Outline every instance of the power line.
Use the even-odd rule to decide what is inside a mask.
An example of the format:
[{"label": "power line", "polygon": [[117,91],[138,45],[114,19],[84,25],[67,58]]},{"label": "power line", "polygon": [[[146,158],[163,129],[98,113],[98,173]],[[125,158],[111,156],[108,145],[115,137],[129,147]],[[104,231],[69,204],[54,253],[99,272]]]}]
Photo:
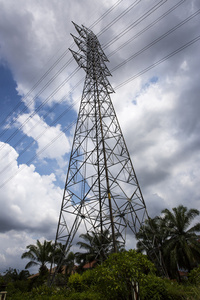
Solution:
[{"label": "power line", "polygon": [[[20,157],[36,142],[49,130],[49,127],[53,126],[63,117],[70,111],[71,111],[74,106],[79,102],[79,99],[77,100],[63,111],[54,121],[49,124],[49,125],[50,126],[45,129],[31,142],[21,151],[18,154],[18,158]],[[31,127],[27,133],[22,136],[22,138],[12,147],[15,148],[26,138],[28,133],[33,131],[41,122],[41,120],[39,119],[34,126]],[[4,167],[0,172],[1,175],[5,170],[9,168],[15,160],[13,160]],[[2,159],[7,156],[8,153],[12,151],[12,149],[11,149],[2,157],[0,158]],[[75,89],[82,81],[83,83],[83,77],[74,88]]]},{"label": "power line", "polygon": [[52,140],[43,148],[35,155],[29,160],[26,163],[26,164],[21,165],[17,172],[16,172],[7,179],[0,185],[0,190],[3,187],[12,179],[18,174],[25,168],[27,167],[27,165],[34,161],[39,155],[40,155],[49,147],[57,140],[66,132],[75,125],[76,121],[75,119],[74,121],[70,123],[64,131],[63,131]]},{"label": "power line", "polygon": [[[79,67],[77,67],[62,83],[51,93],[49,97],[45,99],[46,100],[42,102],[30,115],[23,123],[23,124],[11,134],[9,138],[6,139],[5,143],[10,142],[23,127],[42,107],[49,101],[50,101],[55,94],[69,81],[74,74],[76,74],[79,69]],[[0,148],[0,151],[4,146],[3,144]]]},{"label": "power line", "polygon": [[[41,93],[45,90],[62,71],[67,66],[71,63],[73,59],[71,58],[52,78],[45,84],[39,92],[26,106],[20,113],[22,113],[26,111],[27,109]],[[140,0],[136,0],[134,3],[134,5],[132,4],[122,13],[116,18],[115,17],[115,22],[112,22],[104,28],[104,31],[108,29],[106,28],[109,27],[113,25],[115,23],[134,7],[135,7],[136,4],[140,3]],[[154,6],[149,10],[141,17],[137,20],[141,20],[147,19],[145,18],[159,7],[164,4],[167,0],[161,0],[159,3]],[[28,121],[30,119],[27,119],[20,127],[5,141],[6,143],[10,141],[23,127]],[[37,112],[51,99],[51,94],[47,99],[43,101],[41,105],[33,112],[33,116]],[[17,118],[16,118],[11,121],[10,126],[14,124],[15,123]],[[6,132],[8,131],[8,128],[5,128],[1,135],[0,136],[1,136]],[[54,93],[55,92],[52,93],[53,95],[58,92],[57,91]],[[121,36],[114,41],[116,41],[122,36],[120,35]],[[47,72],[44,74],[48,74],[48,70]],[[60,59],[56,60],[59,61],[59,60]],[[3,146],[0,149],[1,150]]]},{"label": "power line", "polygon": [[116,41],[122,37],[126,34],[133,28],[138,25],[138,24],[144,20],[155,11],[164,4],[167,0],[161,0],[161,1],[148,10],[148,11],[141,16],[135,21],[118,34],[108,42],[102,46],[105,49],[111,45]]},{"label": "power line", "polygon": [[[38,86],[49,74],[58,64],[66,55],[69,51],[67,48],[61,55],[40,78],[29,91],[20,101],[8,114],[3,120],[0,124],[0,126],[4,125],[9,117],[11,117],[13,114],[31,94]],[[67,67],[73,60],[73,58],[70,58],[69,60],[46,84],[35,96],[31,101],[27,103],[25,108],[21,110],[20,114],[27,110],[38,96],[43,92],[62,71],[65,67]],[[100,17],[89,27],[92,28],[95,26],[103,19],[112,11],[123,1],[119,0],[115,3]],[[9,128],[5,128],[0,134],[0,137],[6,133],[8,129]],[[14,121],[10,123],[10,127],[16,120],[16,117]],[[71,48],[73,47],[74,43],[72,43]]]},{"label": "power line", "polygon": [[[53,77],[49,80],[35,96],[24,108],[20,113],[20,114],[25,112],[31,105],[38,96],[43,92],[64,69],[65,68],[71,63],[73,59],[71,58]],[[14,133],[5,141],[6,143],[10,141],[23,127],[29,120],[31,117],[35,115],[35,113],[39,111],[51,98],[51,96],[42,102],[42,103],[32,114],[28,119],[24,121],[24,123],[19,127],[21,128],[16,129]],[[34,87],[37,86],[46,76],[57,64],[61,59],[63,57],[61,56],[54,64],[42,77],[34,86]],[[134,7],[136,5],[130,5],[125,11],[125,13],[119,15],[117,19],[118,20]],[[102,19],[122,1],[118,1],[115,6],[114,4],[109,11],[104,15],[102,16],[96,24]],[[19,113],[17,117],[11,121],[10,126],[14,124],[19,116]],[[0,136],[4,135],[8,130],[10,128],[5,128],[3,132],[2,132]],[[3,144],[1,148],[0,146],[0,151],[4,146]],[[134,1],[139,3],[140,1],[136,0],[137,1]],[[27,95],[27,98],[30,93],[30,91]],[[106,31],[107,26],[104,28]],[[34,88],[32,88],[31,90],[32,92]],[[113,22],[112,26],[114,24]],[[109,27],[111,26],[110,24]]]},{"label": "power line", "polygon": [[111,53],[107,55],[108,58],[115,54],[116,53],[124,47],[126,46],[131,42],[142,34],[147,31],[156,24],[169,14],[172,12],[182,4],[186,0],[182,0],[180,1],[168,10],[163,14],[156,19],[144,28],[141,30],[139,32],[129,39],[124,43],[116,49],[111,52]]},{"label": "power line", "polygon": [[91,29],[94,27],[101,21],[112,11],[124,0],[120,0],[118,1],[111,6],[104,14],[89,26],[90,30]]},{"label": "power line", "polygon": [[96,35],[98,36],[102,35],[104,33],[112,26],[123,17],[129,12],[130,12],[131,9],[135,8],[135,6],[141,2],[141,0],[137,0],[133,3],[121,13],[115,18],[104,28]]},{"label": "power line", "polygon": [[[62,71],[63,69],[71,63],[72,59],[72,57],[53,77],[45,84],[39,92],[26,106],[20,113],[25,112],[27,109],[41,93],[45,90]],[[134,7],[136,7],[134,6],[140,2],[140,1],[136,0],[134,3],[134,5],[131,5],[127,8],[123,14],[122,13],[116,18],[114,23],[112,22],[104,28],[104,30],[108,30],[106,28],[111,26],[115,23]],[[23,124],[4,142],[8,142],[22,129],[24,125]],[[48,97],[37,109],[38,112],[51,98],[52,97]],[[150,13],[152,9],[155,11],[155,7],[159,4],[164,1],[164,3],[168,0],[162,0],[156,5],[152,7],[147,13]],[[14,124],[15,123],[17,118],[15,118],[10,124],[10,126]],[[5,128],[1,135],[0,136],[2,136],[6,131],[7,133],[8,128]],[[28,119],[24,122],[25,124],[27,123],[29,119]],[[143,16],[142,20],[143,20],[147,17],[144,18]],[[48,74],[48,70],[47,72],[44,74]],[[33,114],[34,115],[35,115],[34,111]],[[160,6],[161,5],[157,6],[160,7]],[[119,38],[115,39],[118,40],[118,39]],[[60,59],[56,60],[59,61],[59,60]],[[48,101],[46,100],[49,99]],[[1,151],[1,147],[0,149]]]},{"label": "power line", "polygon": [[193,39],[179,48],[175,50],[169,54],[159,60],[146,68],[139,72],[133,76],[129,78],[115,87],[114,89],[116,90],[120,88],[130,82],[134,80],[145,73],[158,65],[162,63],[176,54],[182,51],[186,48],[190,46],[196,42],[200,39],[200,36],[197,36],[197,37]]},{"label": "power line", "polygon": [[[139,73],[137,73],[137,74],[126,80],[125,82],[123,82],[117,86],[116,87],[115,89],[121,88],[119,88],[131,81],[131,80],[134,80],[136,78],[135,76],[137,76],[137,77],[140,76],[142,74],[148,71],[149,70],[154,67],[158,64],[162,62],[161,60],[163,60],[164,58],[153,64],[154,64],[139,72]],[[168,59],[168,58],[172,56],[172,53],[174,53],[173,55],[177,53],[172,52],[171,54],[168,55],[168,56],[165,57],[166,59],[165,60]],[[183,1],[180,1],[177,5],[173,6],[173,8],[175,9],[174,7],[176,6],[177,7],[177,5],[180,5]],[[188,47],[189,45],[187,45],[188,43],[185,45],[185,47]],[[167,13],[166,13],[162,15],[163,16],[165,15],[166,16]],[[170,9],[170,13],[172,11],[172,8]],[[178,52],[182,51],[184,48]],[[160,17],[157,20],[162,18]],[[169,10],[167,11],[169,13]],[[167,59],[166,57],[168,57]],[[177,50],[174,50],[177,51]],[[189,17],[188,17],[189,18]],[[158,21],[157,21],[158,22]],[[184,21],[183,21],[184,22]],[[151,23],[152,24],[152,23]],[[195,42],[195,41],[194,41]],[[139,55],[139,54],[138,54]],[[168,57],[169,56],[169,57]]]},{"label": "power line", "polygon": [[[172,52],[159,60],[141,71],[136,74],[120,84],[115,87],[115,91],[116,90],[122,87],[135,79],[140,76],[147,72],[158,65],[167,60],[178,53],[182,51],[193,44],[200,40],[200,35],[185,44]],[[76,123],[76,120],[75,120],[62,132],[58,135],[49,143],[43,148],[26,163],[26,165],[23,165],[23,169],[28,164],[35,160],[35,158],[45,151],[48,147],[52,145],[59,137]],[[0,189],[1,188],[11,180],[16,175],[20,172],[21,172],[22,169],[20,169],[16,172],[0,185]]]},{"label": "power line", "polygon": [[141,49],[137,52],[135,53],[125,60],[112,69],[111,72],[113,72],[115,71],[126,64],[128,62],[142,53],[160,41],[164,38],[172,33],[179,28],[192,19],[200,13],[200,9],[194,13],[175,26],[156,39],[150,43],[146,46]]},{"label": "power line", "polygon": [[[37,98],[37,97],[41,95],[44,91],[58,76],[72,61],[72,57],[66,64],[64,64],[62,68],[47,82],[36,95],[32,98],[20,112],[20,114],[25,112],[34,102]],[[0,135],[0,137],[4,135],[7,132],[8,128],[5,128],[3,132]],[[16,117],[10,124],[10,126],[14,124],[16,121]],[[26,96],[28,97],[29,96],[29,92]],[[23,98],[23,101],[25,98],[27,97]]]}]

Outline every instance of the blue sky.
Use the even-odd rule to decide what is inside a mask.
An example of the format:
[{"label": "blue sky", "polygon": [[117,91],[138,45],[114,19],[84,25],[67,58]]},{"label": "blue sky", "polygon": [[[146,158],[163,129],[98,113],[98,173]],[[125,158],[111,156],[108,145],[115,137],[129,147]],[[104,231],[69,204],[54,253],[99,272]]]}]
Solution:
[{"label": "blue sky", "polygon": [[[153,217],[166,207],[171,208],[181,204],[200,209],[199,175],[200,108],[199,95],[200,91],[199,80],[200,62],[199,58],[200,44],[199,36],[200,4],[198,0],[182,1],[149,0],[137,1],[108,1],[86,0],[83,5],[81,1],[75,0],[64,1],[48,0],[39,1],[23,0],[0,0],[0,99],[1,103],[0,122],[0,158],[1,162],[0,185],[0,273],[9,267],[23,269],[26,263],[20,259],[27,245],[33,243],[38,239],[54,239],[56,230],[69,157],[73,138],[74,123],[77,116],[83,85],[84,71],[78,69],[68,48],[77,49],[70,34],[78,35],[71,21],[88,26],[93,25],[92,30],[98,36],[104,50],[109,59],[108,68],[114,71],[109,79],[116,92],[111,96],[142,190],[149,214]],[[134,247],[128,238],[128,247]],[[9,117],[3,124],[1,123],[9,113]],[[164,58],[163,62],[158,64]]]}]

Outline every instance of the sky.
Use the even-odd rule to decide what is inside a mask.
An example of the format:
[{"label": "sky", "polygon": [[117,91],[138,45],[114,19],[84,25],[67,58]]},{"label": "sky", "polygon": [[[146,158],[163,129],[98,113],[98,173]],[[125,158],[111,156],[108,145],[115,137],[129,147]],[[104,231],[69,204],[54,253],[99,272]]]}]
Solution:
[{"label": "sky", "polygon": [[[28,244],[35,244],[37,240],[54,240],[56,231],[74,130],[83,87],[84,71],[78,68],[68,48],[78,51],[70,34],[78,35],[71,21],[90,28],[96,34],[109,61],[107,65],[112,74],[109,80],[115,91],[111,96],[144,198],[150,218],[159,215],[162,209],[166,208],[170,209],[181,204],[190,208],[200,209],[200,173],[199,169],[200,159],[200,103],[199,99],[200,89],[199,81],[200,69],[200,37],[199,33],[200,19],[200,2],[196,0],[101,0],[67,0],[0,0],[0,179],[0,274],[9,268],[23,269],[28,261],[20,259]],[[129,248],[133,246],[129,240]]]}]

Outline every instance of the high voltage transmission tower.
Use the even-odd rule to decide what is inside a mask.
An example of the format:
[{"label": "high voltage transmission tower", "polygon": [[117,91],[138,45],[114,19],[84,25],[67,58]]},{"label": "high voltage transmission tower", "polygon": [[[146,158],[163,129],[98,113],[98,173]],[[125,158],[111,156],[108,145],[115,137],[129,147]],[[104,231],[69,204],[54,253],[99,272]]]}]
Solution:
[{"label": "high voltage transmission tower", "polygon": [[[108,59],[104,53],[96,36],[93,32],[84,26],[74,25],[79,34],[79,38],[72,35],[80,51],[78,53],[71,50],[72,53],[79,66],[85,70],[86,74],[82,96],[74,137],[67,175],[56,236],[56,243],[63,243],[65,253],[69,251],[75,237],[83,233],[92,233],[99,242],[101,246],[99,250],[99,257],[106,257],[108,251],[107,247],[107,243],[103,241],[105,237],[105,231],[109,232],[112,242],[112,251],[116,253],[119,246],[125,246],[126,242],[126,234],[136,234],[144,223],[148,216],[145,204],[123,135],[111,100],[110,94],[114,92],[106,76],[111,75],[105,63]],[[62,257],[59,264],[62,265]]]}]

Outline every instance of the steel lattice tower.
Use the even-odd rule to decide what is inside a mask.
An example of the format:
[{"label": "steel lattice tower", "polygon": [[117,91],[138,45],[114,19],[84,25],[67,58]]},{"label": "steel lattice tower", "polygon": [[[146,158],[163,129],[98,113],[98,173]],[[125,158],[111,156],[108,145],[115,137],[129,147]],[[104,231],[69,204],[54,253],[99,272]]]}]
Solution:
[{"label": "steel lattice tower", "polygon": [[80,51],[78,52],[71,51],[79,66],[85,70],[86,74],[82,97],[75,132],[61,208],[56,237],[56,243],[61,243],[65,245],[65,251],[69,250],[76,234],[81,233],[93,232],[100,236],[105,230],[109,230],[113,241],[113,251],[117,252],[116,239],[116,235],[120,236],[119,240],[124,246],[126,242],[126,232],[137,233],[148,217],[146,207],[130,157],[111,99],[110,94],[114,92],[107,78],[111,75],[105,63],[108,59],[104,53],[97,38],[92,31],[85,27],[74,24],[75,27],[79,34],[79,38],[72,35]]}]

